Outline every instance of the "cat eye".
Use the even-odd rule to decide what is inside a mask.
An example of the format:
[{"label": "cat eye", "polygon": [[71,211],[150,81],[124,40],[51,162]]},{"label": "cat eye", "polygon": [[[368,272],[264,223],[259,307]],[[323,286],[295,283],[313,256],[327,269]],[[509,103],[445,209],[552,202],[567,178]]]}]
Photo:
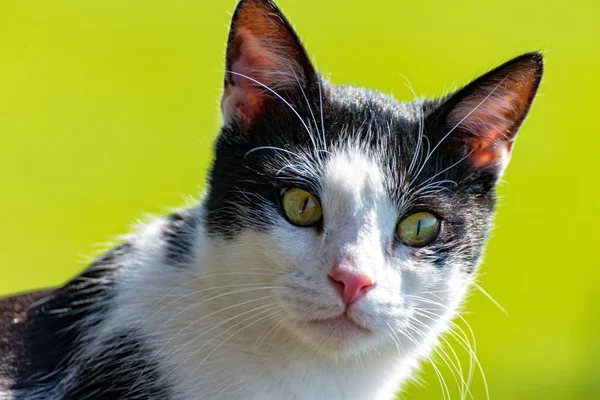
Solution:
[{"label": "cat eye", "polygon": [[412,247],[421,247],[427,245],[435,239],[439,232],[440,226],[440,222],[436,216],[428,212],[419,212],[408,216],[398,223],[397,228],[397,237],[405,244]]},{"label": "cat eye", "polygon": [[322,218],[322,210],[321,205],[316,196],[304,190],[297,188],[292,188],[284,192],[281,202],[284,213],[287,218],[292,224],[303,227],[311,226],[319,222]]}]

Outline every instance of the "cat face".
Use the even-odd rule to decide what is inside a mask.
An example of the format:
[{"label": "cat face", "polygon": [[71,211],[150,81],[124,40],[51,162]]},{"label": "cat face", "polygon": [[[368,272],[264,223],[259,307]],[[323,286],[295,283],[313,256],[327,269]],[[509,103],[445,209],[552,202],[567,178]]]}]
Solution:
[{"label": "cat face", "polygon": [[227,69],[222,105],[225,124],[218,140],[206,203],[206,229],[214,239],[225,243],[227,265],[236,265],[239,271],[268,270],[271,274],[279,324],[295,337],[320,351],[351,355],[386,343],[410,352],[433,340],[451,317],[462,300],[480,258],[493,213],[495,184],[507,165],[515,135],[528,110],[541,78],[542,63],[540,54],[526,54],[504,64],[444,99],[405,104],[373,91],[331,85],[317,74],[292,28],[273,3],[261,0],[242,1],[234,14],[227,52]]}]

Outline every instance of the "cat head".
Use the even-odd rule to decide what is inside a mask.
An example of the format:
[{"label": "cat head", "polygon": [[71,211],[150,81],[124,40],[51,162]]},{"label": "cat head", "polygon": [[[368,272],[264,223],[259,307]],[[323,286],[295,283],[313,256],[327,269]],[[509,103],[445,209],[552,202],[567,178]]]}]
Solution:
[{"label": "cat head", "polygon": [[542,55],[530,52],[511,60],[444,98],[401,103],[380,93],[358,88],[332,85],[317,73],[298,37],[280,10],[268,0],[241,0],[234,14],[228,41],[222,109],[224,124],[218,140],[206,201],[206,231],[227,250],[221,254],[223,265],[235,266],[239,271],[269,271],[279,318],[286,329],[303,342],[323,351],[351,353],[383,343],[399,343],[409,349],[432,340],[458,308],[480,259],[494,209],[496,184],[508,163],[516,134],[528,111],[538,87],[543,71]]}]

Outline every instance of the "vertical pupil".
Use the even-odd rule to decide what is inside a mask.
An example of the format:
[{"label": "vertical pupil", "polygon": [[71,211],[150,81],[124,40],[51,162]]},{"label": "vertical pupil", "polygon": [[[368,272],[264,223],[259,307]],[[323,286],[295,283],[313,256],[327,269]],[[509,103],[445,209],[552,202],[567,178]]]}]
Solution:
[{"label": "vertical pupil", "polygon": [[309,201],[311,200],[310,197],[307,196],[305,199],[301,210],[301,214],[304,214],[308,205]]},{"label": "vertical pupil", "polygon": [[422,219],[419,219],[417,223],[417,233],[416,231],[417,238],[419,235],[421,227],[421,223]]}]

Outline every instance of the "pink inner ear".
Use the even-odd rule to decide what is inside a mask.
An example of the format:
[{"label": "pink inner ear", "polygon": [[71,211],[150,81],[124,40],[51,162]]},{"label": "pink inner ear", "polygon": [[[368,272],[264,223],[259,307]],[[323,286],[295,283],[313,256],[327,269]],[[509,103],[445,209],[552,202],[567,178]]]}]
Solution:
[{"label": "pink inner ear", "polygon": [[508,163],[511,147],[511,130],[519,113],[517,98],[514,94],[498,87],[493,94],[478,101],[474,98],[465,100],[455,109],[455,113],[464,115],[464,119],[460,124],[460,128],[470,132],[475,135],[467,141],[472,152],[470,159],[474,166],[479,168],[488,165],[502,165]]},{"label": "pink inner ear", "polygon": [[247,30],[240,28],[239,36],[236,39],[239,46],[239,55],[237,59],[231,63],[230,68],[231,72],[230,79],[226,81],[223,96],[221,102],[222,113],[226,116],[236,116],[247,122],[252,121],[260,112],[262,107],[265,88],[261,87],[258,82],[268,85],[262,76],[261,70],[274,63],[269,58],[268,53],[262,50],[257,40]]},{"label": "pink inner ear", "polygon": [[478,168],[482,168],[486,166],[492,166],[490,165],[500,166],[503,168],[507,165],[510,157],[510,145],[506,142],[501,142],[499,143],[490,145],[486,147],[475,150],[470,158],[473,165]]},{"label": "pink inner ear", "polygon": [[296,87],[303,78],[302,70],[296,60],[300,54],[293,37],[281,18],[262,2],[249,2],[243,5],[233,28],[227,52],[228,64],[228,72],[221,104],[223,114],[226,120],[236,116],[249,124],[259,115],[266,106],[266,102],[274,96],[271,90],[277,92],[282,89]]},{"label": "pink inner ear", "polygon": [[496,166],[504,167],[508,162],[514,138],[530,104],[533,88],[534,74],[520,74],[517,80],[510,74],[498,83],[485,85],[475,94],[469,96],[458,104],[450,115],[449,120],[450,126],[471,133],[466,140],[471,153],[470,160],[475,167]]}]

